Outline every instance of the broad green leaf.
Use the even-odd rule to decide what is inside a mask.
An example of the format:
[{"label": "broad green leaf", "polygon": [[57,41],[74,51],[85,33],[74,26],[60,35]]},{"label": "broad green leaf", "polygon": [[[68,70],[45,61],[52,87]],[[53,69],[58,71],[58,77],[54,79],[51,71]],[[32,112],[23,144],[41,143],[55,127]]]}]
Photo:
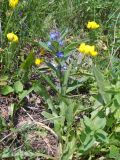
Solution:
[{"label": "broad green leaf", "polygon": [[34,89],[34,87],[32,87],[28,90],[23,90],[23,92],[19,94],[19,98],[21,102],[29,93],[31,93]]},{"label": "broad green leaf", "polygon": [[106,123],[106,118],[101,118],[97,116],[97,117],[94,118],[93,121],[94,128],[95,130],[102,129],[105,127]]},{"label": "broad green leaf", "polygon": [[50,63],[46,63],[49,68],[54,71],[58,78],[60,78],[59,71],[55,68],[57,67],[55,67]]},{"label": "broad green leaf", "polygon": [[23,84],[19,81],[18,81],[14,83],[14,90],[17,94],[18,93],[23,91]]},{"label": "broad green leaf", "polygon": [[83,119],[84,124],[92,130],[93,130],[94,124],[93,126],[93,121],[89,118],[86,116],[84,116],[84,121]]},{"label": "broad green leaf", "polygon": [[55,84],[54,86],[54,84],[51,80],[47,75],[42,75],[44,74],[41,75],[44,79],[50,86],[54,91],[58,92],[59,91],[56,86]]},{"label": "broad green leaf", "polygon": [[72,63],[70,63],[67,70],[64,75],[63,79],[62,90],[62,95],[65,95],[66,93],[67,88],[68,84],[68,81],[72,67]]},{"label": "broad green leaf", "polygon": [[119,93],[117,94],[116,94],[114,98],[116,99],[120,106],[120,93]]},{"label": "broad green leaf", "polygon": [[79,44],[79,42],[73,42],[67,46],[64,50],[65,55],[68,55],[69,52],[75,50],[73,49],[77,49],[76,48]]},{"label": "broad green leaf", "polygon": [[87,136],[83,144],[84,144],[84,151],[86,151],[92,147],[93,147],[93,146],[95,143],[95,138],[93,136],[89,135],[87,135]]},{"label": "broad green leaf", "polygon": [[50,119],[48,118],[53,118],[53,115],[45,111],[43,111],[42,114],[45,118]]},{"label": "broad green leaf", "polygon": [[0,86],[4,86],[7,85],[8,76],[0,76]]},{"label": "broad green leaf", "polygon": [[46,101],[49,107],[49,110],[50,108],[53,112],[54,111],[54,107],[53,106],[52,101],[49,94],[48,93],[46,89],[40,82],[36,81],[33,86],[34,87],[34,91],[38,93],[42,96],[45,101],[45,103]]},{"label": "broad green leaf", "polygon": [[0,81],[7,81],[8,80],[8,76],[0,76]]},{"label": "broad green leaf", "polygon": [[69,87],[67,88],[66,93],[68,93],[76,89],[77,88],[78,88],[83,85],[82,83],[80,84],[74,85],[73,87]]},{"label": "broad green leaf", "polygon": [[109,157],[112,158],[116,158],[114,159],[118,160],[120,156],[120,149],[117,147],[113,145],[110,146],[110,150]]},{"label": "broad green leaf", "polygon": [[108,82],[106,82],[102,73],[94,66],[92,67],[93,71],[93,72],[95,76],[99,90],[100,93],[103,99],[105,104],[109,104],[111,99],[111,94],[105,92],[106,88],[104,87],[108,86]]},{"label": "broad green leaf", "polygon": [[41,48],[47,49],[46,50],[51,52],[51,50],[47,45],[46,43],[40,41],[39,43],[38,41],[38,45],[42,47]]},{"label": "broad green leaf", "polygon": [[108,143],[109,141],[107,136],[108,134],[104,131],[100,129],[100,131],[99,129],[96,133],[95,132],[97,141],[104,142],[104,143]]},{"label": "broad green leaf", "polygon": [[10,86],[6,85],[8,86],[4,86],[1,91],[2,94],[5,95],[9,94],[10,93],[14,92],[14,89]]},{"label": "broad green leaf", "polygon": [[66,103],[66,109],[65,116],[67,123],[68,128],[69,127],[72,126],[74,119],[74,110],[76,106],[73,100],[67,100],[70,102]]},{"label": "broad green leaf", "polygon": [[30,67],[34,64],[35,59],[35,55],[34,52],[30,52],[26,59],[21,65],[21,67],[20,65],[21,69],[27,70],[31,68]]},{"label": "broad green leaf", "polygon": [[63,154],[61,158],[61,160],[71,160],[72,159],[75,148],[76,140],[74,136],[71,141],[66,143],[65,150],[64,148]]}]

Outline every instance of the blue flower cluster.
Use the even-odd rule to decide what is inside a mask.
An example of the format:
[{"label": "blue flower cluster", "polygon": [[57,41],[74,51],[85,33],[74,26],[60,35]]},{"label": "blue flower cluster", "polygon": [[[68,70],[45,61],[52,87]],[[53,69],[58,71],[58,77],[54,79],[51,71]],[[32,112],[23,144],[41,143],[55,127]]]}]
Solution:
[{"label": "blue flower cluster", "polygon": [[54,31],[50,32],[50,40],[55,41],[57,41],[60,37],[60,32],[58,31]]},{"label": "blue flower cluster", "polygon": [[[48,47],[53,50],[54,50],[54,46],[52,46],[52,44],[55,40],[56,43],[57,41],[59,45],[59,49],[61,46],[62,48],[64,44],[63,40],[60,39],[60,32],[58,31],[54,31],[50,32],[50,33],[49,37],[50,35],[50,41],[47,42]],[[58,51],[56,54],[57,57],[59,58],[63,58],[64,57],[64,53],[62,51]]]}]

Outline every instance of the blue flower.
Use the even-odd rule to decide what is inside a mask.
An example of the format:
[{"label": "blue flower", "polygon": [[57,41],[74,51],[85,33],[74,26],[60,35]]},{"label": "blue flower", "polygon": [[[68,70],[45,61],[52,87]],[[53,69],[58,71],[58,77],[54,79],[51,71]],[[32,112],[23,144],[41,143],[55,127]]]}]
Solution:
[{"label": "blue flower", "polygon": [[64,57],[64,53],[60,51],[58,51],[56,55],[58,58],[63,58]]},{"label": "blue flower", "polygon": [[62,47],[64,45],[64,41],[60,40],[58,40],[59,45]]},{"label": "blue flower", "polygon": [[18,13],[21,18],[23,16],[23,12],[22,11],[18,11],[20,12]]},{"label": "blue flower", "polygon": [[54,41],[55,40],[59,39],[60,35],[60,32],[56,31],[52,31],[51,33],[50,31],[50,39]]}]

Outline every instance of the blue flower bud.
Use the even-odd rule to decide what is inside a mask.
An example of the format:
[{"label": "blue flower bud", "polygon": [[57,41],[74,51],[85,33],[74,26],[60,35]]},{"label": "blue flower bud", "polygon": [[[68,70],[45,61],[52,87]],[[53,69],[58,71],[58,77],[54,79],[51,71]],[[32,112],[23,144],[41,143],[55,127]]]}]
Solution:
[{"label": "blue flower bud", "polygon": [[58,51],[56,55],[58,58],[63,58],[64,57],[64,53],[60,51]]},{"label": "blue flower bud", "polygon": [[56,41],[58,38],[59,40],[60,34],[61,33],[57,31],[54,31],[50,32],[50,39],[54,41]]}]

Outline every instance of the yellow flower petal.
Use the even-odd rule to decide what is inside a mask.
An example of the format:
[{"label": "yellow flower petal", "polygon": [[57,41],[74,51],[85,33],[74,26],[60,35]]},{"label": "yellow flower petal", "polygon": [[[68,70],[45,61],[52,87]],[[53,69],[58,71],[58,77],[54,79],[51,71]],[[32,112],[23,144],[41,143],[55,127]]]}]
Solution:
[{"label": "yellow flower petal", "polygon": [[86,45],[85,48],[85,54],[89,54],[90,52],[91,47],[88,45]]},{"label": "yellow flower petal", "polygon": [[95,46],[94,45],[90,46],[92,45],[86,45],[85,43],[81,43],[78,49],[78,51],[84,54],[93,56],[97,56],[98,54],[97,50],[96,52],[95,50]]},{"label": "yellow flower petal", "polygon": [[9,6],[14,9],[18,4],[19,0],[9,0]]},{"label": "yellow flower petal", "polygon": [[8,32],[7,37],[9,41],[13,41],[14,37],[14,34],[13,33],[9,33]]},{"label": "yellow flower petal", "polygon": [[43,61],[43,59],[37,58],[35,61],[36,66],[37,65],[40,65]]},{"label": "yellow flower petal", "polygon": [[91,56],[97,56],[98,54],[98,52],[97,51],[93,51],[92,53],[91,51]]},{"label": "yellow flower petal", "polygon": [[88,22],[87,27],[89,29],[96,29],[100,27],[101,26],[94,21],[90,21],[92,22]]},{"label": "yellow flower petal", "polygon": [[8,32],[7,37],[10,42],[16,42],[14,43],[18,42],[18,36],[16,35],[12,32],[13,33],[9,33]]},{"label": "yellow flower petal", "polygon": [[84,53],[85,51],[85,43],[81,43],[81,44],[78,49],[79,52]]},{"label": "yellow flower petal", "polygon": [[18,37],[19,36],[15,35],[14,36],[13,42],[18,42]]}]

